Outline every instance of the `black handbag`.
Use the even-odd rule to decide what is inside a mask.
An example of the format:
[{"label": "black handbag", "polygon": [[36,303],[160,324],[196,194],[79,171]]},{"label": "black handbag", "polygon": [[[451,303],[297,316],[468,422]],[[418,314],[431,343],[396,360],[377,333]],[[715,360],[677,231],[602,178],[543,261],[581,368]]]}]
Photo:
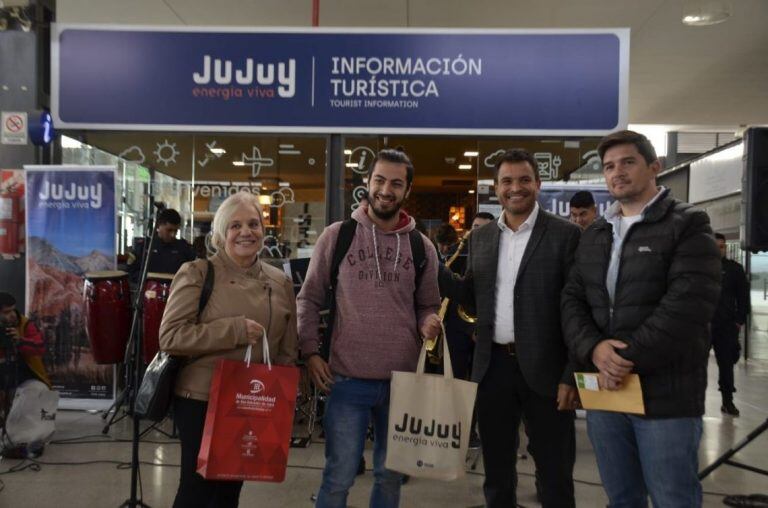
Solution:
[{"label": "black handbag", "polygon": [[[177,375],[185,359],[182,357],[169,355],[166,351],[159,351],[147,367],[136,395],[134,410],[135,416],[157,422],[163,420],[169,411],[173,395]],[[199,301],[197,318],[198,322],[203,311],[210,297],[213,288],[214,268],[211,262],[207,261],[207,270]]]}]

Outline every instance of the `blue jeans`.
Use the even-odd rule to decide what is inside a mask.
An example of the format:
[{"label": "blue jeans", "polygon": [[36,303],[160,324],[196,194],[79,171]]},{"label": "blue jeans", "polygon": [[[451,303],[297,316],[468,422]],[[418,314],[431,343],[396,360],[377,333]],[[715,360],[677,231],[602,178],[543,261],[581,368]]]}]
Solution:
[{"label": "blue jeans", "polygon": [[647,507],[647,498],[649,494],[654,507],[665,508],[692,508],[702,506],[702,490],[698,475],[698,451],[702,430],[702,421],[700,417],[679,418],[643,418],[626,414],[591,410],[587,414],[588,433],[596,455],[599,471],[611,508],[624,508]]},{"label": "blue jeans", "polygon": [[325,456],[326,462],[316,504],[316,508],[346,508],[348,492],[354,482],[358,466],[363,453],[368,425],[372,418],[374,431],[374,483],[370,500],[370,508],[393,508],[399,505],[402,475],[385,469],[389,404],[390,380],[367,380],[335,375],[331,391],[326,403],[323,425],[326,437]]}]

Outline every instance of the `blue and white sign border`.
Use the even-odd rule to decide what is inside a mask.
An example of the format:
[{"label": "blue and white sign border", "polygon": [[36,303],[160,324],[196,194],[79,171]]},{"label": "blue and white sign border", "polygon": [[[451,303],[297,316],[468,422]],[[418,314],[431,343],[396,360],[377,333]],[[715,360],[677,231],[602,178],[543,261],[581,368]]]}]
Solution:
[{"label": "blue and white sign border", "polygon": [[[53,24],[51,34],[51,100],[54,123],[61,129],[203,132],[277,132],[294,133],[391,134],[496,135],[511,136],[549,135],[600,136],[617,129],[626,128],[628,120],[629,57],[630,28],[558,29],[494,29],[396,28],[361,28],[345,27],[323,28],[287,27],[210,27],[139,25]],[[69,29],[121,31],[240,33],[287,33],[312,35],[320,33],[355,34],[425,34],[536,35],[591,34],[614,35],[619,41],[618,121],[612,129],[492,129],[418,128],[318,126],[250,125],[221,125],[84,123],[66,122],[60,118],[59,88],[60,84],[59,43],[61,33]]]}]

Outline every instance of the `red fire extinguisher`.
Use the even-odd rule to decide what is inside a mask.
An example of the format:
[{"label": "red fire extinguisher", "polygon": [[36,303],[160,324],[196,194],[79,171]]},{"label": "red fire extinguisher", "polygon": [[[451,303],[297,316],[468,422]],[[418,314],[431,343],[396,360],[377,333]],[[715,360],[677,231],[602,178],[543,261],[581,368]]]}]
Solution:
[{"label": "red fire extinguisher", "polygon": [[7,254],[14,255],[19,253],[19,238],[20,216],[19,196],[6,193],[0,193],[0,254]]}]

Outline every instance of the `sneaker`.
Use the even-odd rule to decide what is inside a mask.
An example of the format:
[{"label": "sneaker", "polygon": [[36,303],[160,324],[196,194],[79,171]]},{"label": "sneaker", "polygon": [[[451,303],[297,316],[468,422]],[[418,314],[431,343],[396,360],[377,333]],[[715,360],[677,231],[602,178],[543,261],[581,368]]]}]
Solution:
[{"label": "sneaker", "polygon": [[721,412],[727,415],[733,416],[736,417],[740,416],[740,412],[739,411],[732,402],[727,402],[729,403],[724,403],[721,407]]}]

